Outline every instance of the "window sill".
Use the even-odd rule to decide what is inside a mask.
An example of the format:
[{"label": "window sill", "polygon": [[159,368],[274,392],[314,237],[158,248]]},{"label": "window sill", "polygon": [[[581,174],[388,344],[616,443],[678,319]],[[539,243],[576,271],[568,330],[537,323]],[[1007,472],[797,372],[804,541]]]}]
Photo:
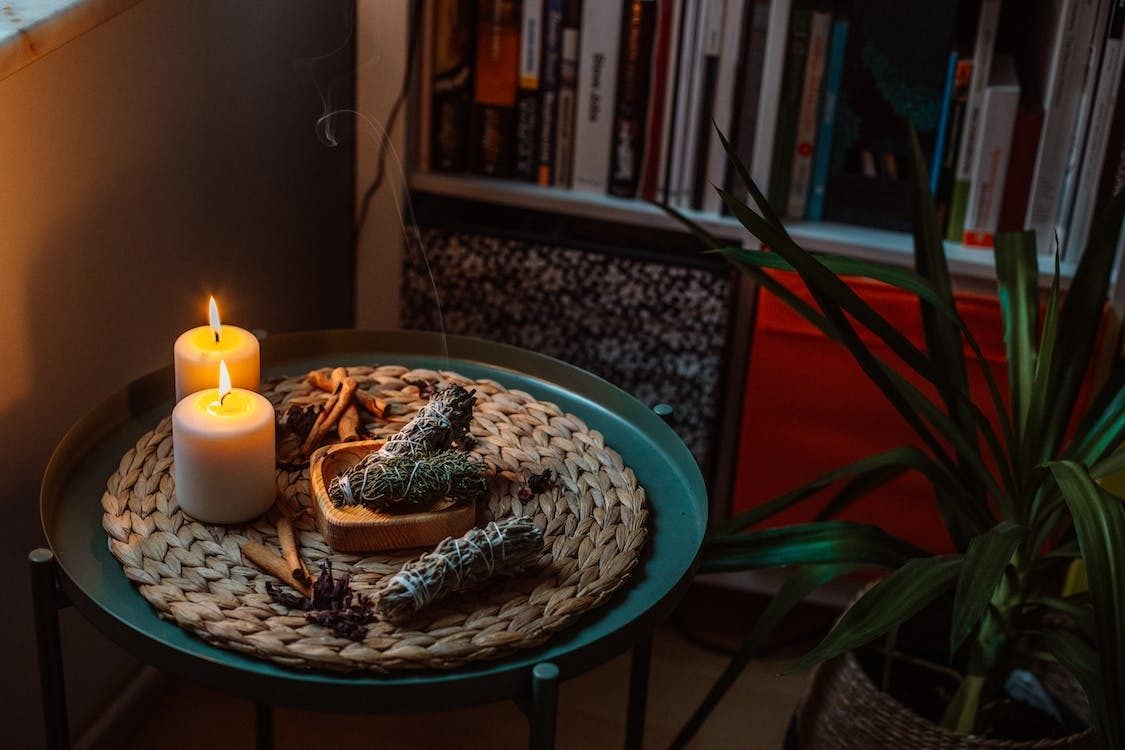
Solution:
[{"label": "window sill", "polygon": [[34,61],[137,4],[141,0],[0,0],[0,81]]}]

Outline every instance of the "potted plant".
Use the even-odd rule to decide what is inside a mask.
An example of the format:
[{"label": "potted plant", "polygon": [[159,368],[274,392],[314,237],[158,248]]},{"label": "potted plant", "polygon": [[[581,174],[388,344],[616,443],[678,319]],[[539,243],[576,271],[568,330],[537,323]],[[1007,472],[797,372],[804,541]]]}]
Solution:
[{"label": "potted plant", "polygon": [[[793,241],[721,134],[722,144],[758,211],[719,189],[727,209],[771,252],[729,247],[668,206],[661,206],[703,241],[847,351],[916,434],[922,447],[908,445],[864,458],[715,526],[705,543],[702,571],[741,570],[786,566],[792,572],[672,746],[683,746],[694,734],[773,628],[814,588],[862,569],[890,571],[863,592],[816,647],[793,666],[795,670],[822,664],[802,709],[801,726],[816,726],[807,714],[830,673],[855,664],[850,652],[885,636],[888,659],[910,646],[894,642],[900,629],[922,624],[940,628],[944,659],[924,661],[953,678],[948,702],[934,723],[917,718],[921,726],[887,733],[886,747],[1020,747],[1026,745],[977,740],[986,714],[1019,668],[1060,665],[1081,684],[1089,703],[1093,729],[1067,738],[1059,746],[1125,747],[1125,505],[1095,481],[1125,468],[1125,452],[1114,452],[1125,435],[1125,358],[1118,358],[1083,414],[1076,414],[1080,390],[1093,356],[1125,203],[1122,194],[1099,219],[1065,296],[1060,292],[1058,255],[1045,313],[1041,315],[1036,241],[1033,232],[998,235],[995,244],[996,274],[1004,326],[1010,397],[1003,399],[974,338],[954,307],[951,279],[917,137],[910,128],[915,270],[806,251]],[[920,472],[931,484],[956,553],[931,555],[873,526],[832,518],[863,494],[908,471]],[[917,296],[921,307],[926,347],[920,349],[851,290],[847,275],[879,280]],[[765,520],[829,487],[836,490],[815,522],[776,528],[755,528]],[[856,333],[862,325],[940,394],[932,399],[871,352]],[[994,427],[969,393],[964,345],[981,366],[998,419]],[[814,746],[876,747],[878,732],[840,728],[837,739]],[[1084,563],[1088,590],[1067,596],[1059,592],[1062,575],[1075,560]],[[787,290],[766,269],[793,269],[807,288],[816,306]],[[842,712],[872,722],[861,706]]]}]

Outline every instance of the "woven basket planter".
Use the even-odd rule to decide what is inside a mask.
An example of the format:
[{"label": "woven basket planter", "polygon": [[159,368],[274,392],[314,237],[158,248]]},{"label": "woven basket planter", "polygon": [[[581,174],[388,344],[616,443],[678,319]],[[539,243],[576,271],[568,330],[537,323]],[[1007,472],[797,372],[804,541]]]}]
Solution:
[{"label": "woven basket planter", "polygon": [[876,686],[850,651],[821,665],[815,670],[810,687],[798,710],[798,747],[802,750],[971,750],[1095,750],[1098,746],[1092,729],[1058,740],[1014,741],[978,738],[953,733],[916,714]]}]

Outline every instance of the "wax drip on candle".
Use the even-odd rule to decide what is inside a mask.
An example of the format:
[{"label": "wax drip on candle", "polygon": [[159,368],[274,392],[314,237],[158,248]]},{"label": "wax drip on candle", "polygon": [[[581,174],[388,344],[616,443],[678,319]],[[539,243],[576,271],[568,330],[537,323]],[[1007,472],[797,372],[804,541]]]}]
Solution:
[{"label": "wax drip on candle", "polygon": [[221,324],[217,304],[213,296],[211,296],[209,302],[209,324],[214,336],[216,345],[220,342],[221,330]]},{"label": "wax drip on candle", "polygon": [[219,368],[219,405],[222,407],[226,398],[230,395],[232,389],[230,375],[225,360],[221,360]]}]

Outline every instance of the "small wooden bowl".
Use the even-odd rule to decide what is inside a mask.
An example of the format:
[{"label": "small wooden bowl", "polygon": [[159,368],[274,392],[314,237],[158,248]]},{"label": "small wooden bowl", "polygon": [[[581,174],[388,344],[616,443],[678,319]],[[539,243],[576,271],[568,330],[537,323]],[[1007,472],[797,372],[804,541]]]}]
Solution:
[{"label": "small wooden bowl", "polygon": [[382,447],[384,440],[367,440],[325,446],[315,450],[310,459],[310,474],[313,503],[319,530],[332,549],[343,552],[365,552],[432,546],[450,536],[459,537],[476,524],[476,505],[442,500],[425,511],[394,513],[381,512],[360,505],[336,507],[328,495],[328,488],[333,478],[353,466],[366,455]]}]

